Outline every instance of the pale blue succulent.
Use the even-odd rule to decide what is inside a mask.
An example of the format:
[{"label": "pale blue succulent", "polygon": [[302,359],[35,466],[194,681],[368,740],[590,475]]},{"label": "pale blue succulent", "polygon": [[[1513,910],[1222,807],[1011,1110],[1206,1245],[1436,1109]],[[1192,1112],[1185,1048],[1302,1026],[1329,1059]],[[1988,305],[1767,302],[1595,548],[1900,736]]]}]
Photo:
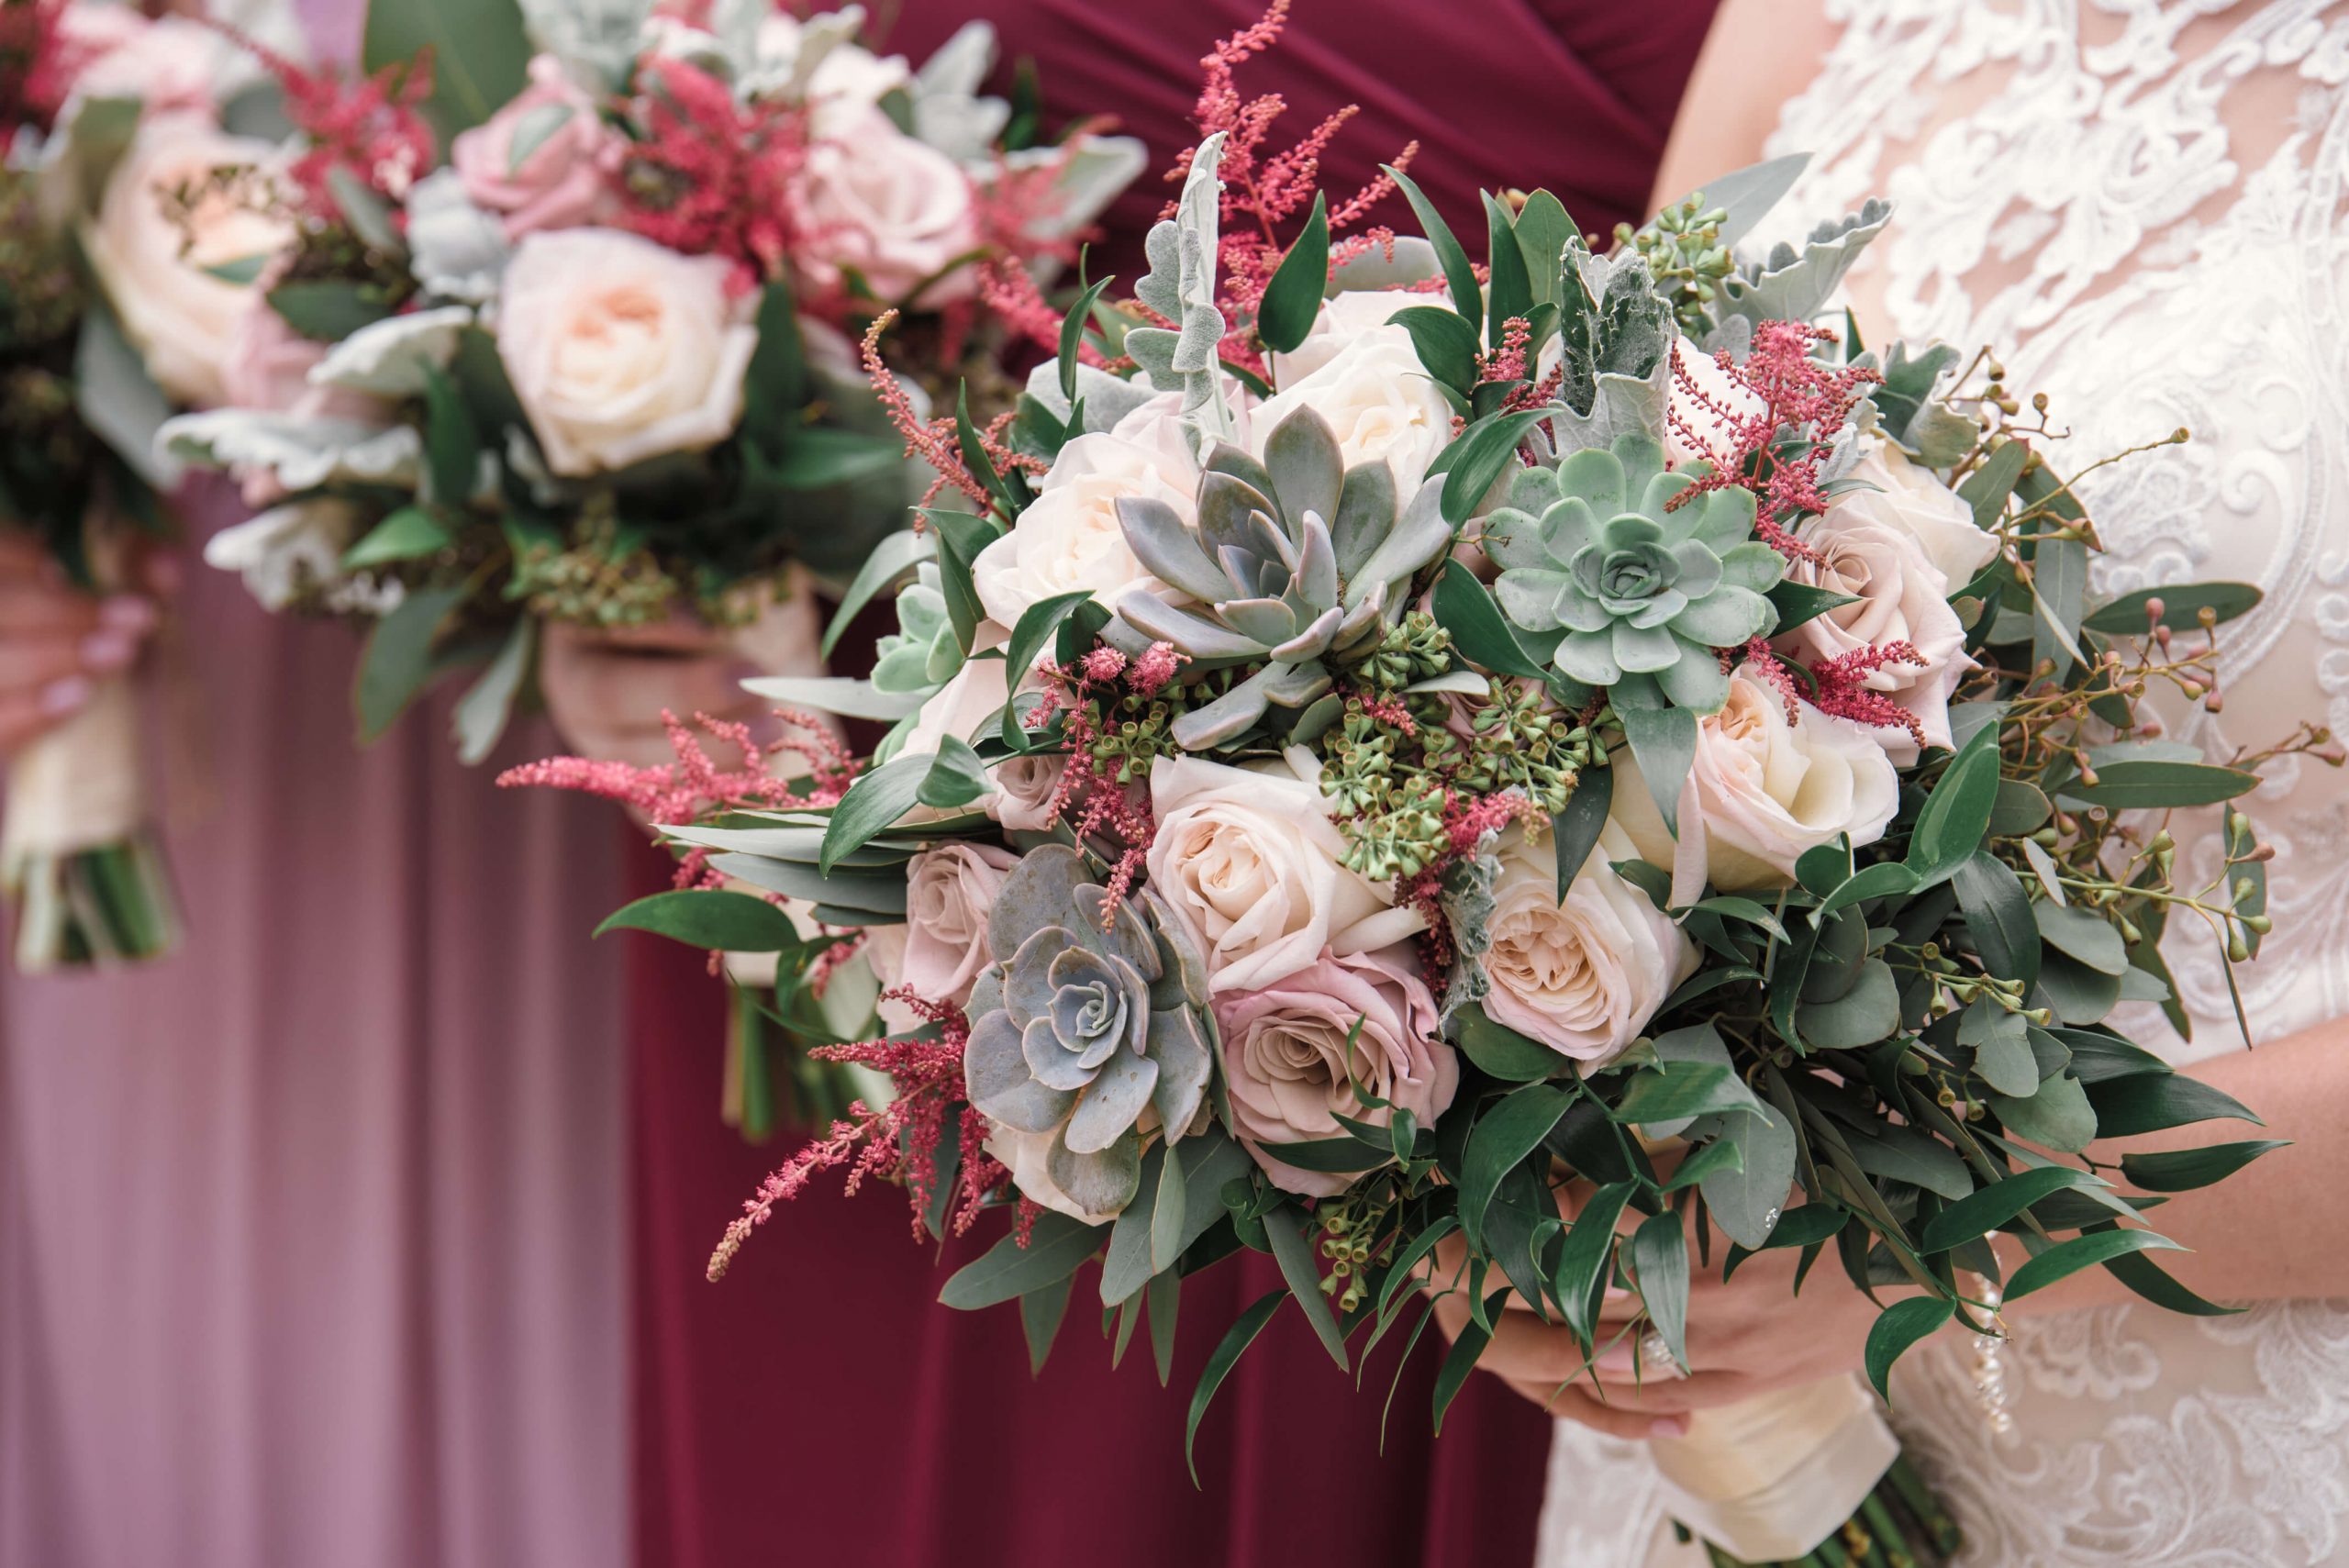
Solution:
[{"label": "pale blue succulent", "polygon": [[1453,532],[1440,513],[1441,485],[1424,485],[1409,506],[1400,507],[1391,470],[1382,459],[1346,468],[1336,435],[1319,414],[1300,407],[1270,432],[1262,462],[1227,444],[1209,450],[1197,493],[1196,529],[1163,501],[1124,497],[1116,504],[1121,528],[1136,558],[1187,603],[1176,604],[1149,590],[1132,590],[1114,607],[1127,635],[1142,644],[1163,640],[1186,656],[1195,671],[1262,663],[1228,693],[1176,719],[1174,736],[1186,750],[1206,750],[1247,731],[1273,706],[1301,710],[1331,692],[1332,670],[1374,651],[1404,608],[1404,584],[1446,550]]},{"label": "pale blue succulent", "polygon": [[1696,482],[1688,473],[1665,472],[1661,447],[1645,434],[1625,434],[1609,449],[1576,451],[1553,470],[1527,470],[1512,483],[1509,503],[1485,519],[1484,549],[1503,569],[1494,591],[1504,614],[1539,645],[1554,644],[1553,662],[1568,678],[1611,690],[1617,698],[1716,712],[1728,695],[1728,681],[1714,650],[1738,648],[1776,624],[1767,592],[1780,578],[1784,560],[1753,535],[1755,508],[1752,493],[1734,485],[1671,504]]},{"label": "pale blue succulent", "polygon": [[1091,1213],[1115,1213],[1131,1199],[1139,1178],[1143,1112],[1154,1110],[1164,1137],[1179,1140],[1198,1114],[1212,1068],[1204,962],[1153,895],[1111,905],[1077,850],[1052,843],[1028,853],[1008,879],[989,917],[992,951],[1011,955],[982,973],[966,1008],[973,1029],[964,1059],[969,1104],[997,1123],[1024,1133],[1052,1136],[1046,1166],[1054,1183]]},{"label": "pale blue succulent", "polygon": [[932,559],[918,565],[915,580],[901,590],[895,600],[900,631],[878,639],[872,679],[874,690],[893,694],[927,692],[943,684],[959,670],[964,659],[948,612],[940,566]]}]

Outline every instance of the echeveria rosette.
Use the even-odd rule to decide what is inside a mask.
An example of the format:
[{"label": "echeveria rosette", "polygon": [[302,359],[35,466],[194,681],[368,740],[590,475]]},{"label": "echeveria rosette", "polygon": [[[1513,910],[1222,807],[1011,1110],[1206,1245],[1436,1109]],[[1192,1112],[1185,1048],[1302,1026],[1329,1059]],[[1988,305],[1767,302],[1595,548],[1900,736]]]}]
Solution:
[{"label": "echeveria rosette", "polygon": [[1782,575],[1783,559],[1753,536],[1754,500],[1751,491],[1734,486],[1697,495],[1676,507],[1671,504],[1697,482],[1686,472],[1666,472],[1661,447],[1644,434],[1626,434],[1607,449],[1575,452],[1552,470],[1528,469],[1512,483],[1508,504],[1486,518],[1482,544],[1502,571],[1494,589],[1508,619],[1535,638],[1554,641],[1555,667],[1574,681],[1608,689],[1620,706],[1674,706],[1711,713],[1727,699],[1728,678],[1714,650],[1739,648],[1776,624],[1767,592]]},{"label": "echeveria rosette", "polygon": [[1108,895],[1077,850],[1052,843],[1028,853],[1007,881],[988,919],[994,951],[1012,955],[982,973],[966,1009],[973,1026],[964,1062],[968,1100],[984,1116],[1019,1133],[1052,1137],[1047,1163],[1052,1180],[1074,1202],[1092,1214],[1115,1213],[1132,1198],[1139,1177],[1144,1113],[1153,1111],[1164,1137],[1178,1140],[1197,1118],[1211,1072],[1205,966],[1174,924],[1145,902],[1107,905]]},{"label": "echeveria rosette", "polygon": [[1168,506],[1145,498],[1120,498],[1117,511],[1130,548],[1147,570],[1190,603],[1179,605],[1152,591],[1130,592],[1115,607],[1126,639],[1169,643],[1199,671],[1263,664],[1228,692],[1176,719],[1173,735],[1187,751],[1208,751],[1247,731],[1274,706],[1303,710],[1331,692],[1333,669],[1373,651],[1404,606],[1397,587],[1444,552],[1453,533],[1439,510],[1441,486],[1425,486],[1408,508],[1399,506],[1392,472],[1382,460],[1345,468],[1335,434],[1317,413],[1301,407],[1274,428],[1261,462],[1228,443],[1214,446],[1206,460],[1197,495],[1196,532]]},{"label": "echeveria rosette", "polygon": [[872,679],[875,690],[892,694],[925,693],[935,689],[952,677],[964,661],[945,601],[941,570],[934,560],[919,564],[915,580],[901,589],[895,601],[900,630],[878,639]]}]

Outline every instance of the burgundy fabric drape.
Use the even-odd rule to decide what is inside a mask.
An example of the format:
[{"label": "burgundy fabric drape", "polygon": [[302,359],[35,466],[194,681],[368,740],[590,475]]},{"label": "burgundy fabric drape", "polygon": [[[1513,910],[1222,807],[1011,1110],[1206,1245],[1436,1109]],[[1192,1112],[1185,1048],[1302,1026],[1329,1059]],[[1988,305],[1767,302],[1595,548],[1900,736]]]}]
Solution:
[{"label": "burgundy fabric drape", "polygon": [[[1280,1313],[1224,1387],[1199,1436],[1200,1490],[1193,1491],[1181,1453],[1186,1401],[1208,1353],[1245,1306],[1279,1283],[1267,1260],[1248,1255],[1186,1283],[1173,1386],[1160,1389],[1141,1342],[1116,1373],[1081,1284],[1050,1364],[1031,1380],[1017,1312],[956,1313],[934,1304],[944,1273],[977,1248],[914,1243],[901,1195],[810,1195],[763,1229],[719,1286],[700,1277],[717,1234],[780,1153],[744,1146],[718,1124],[722,1004],[697,955],[649,939],[629,939],[636,1556],[642,1568],[817,1563],[1007,1568],[1108,1561],[1123,1564],[1502,1566],[1531,1562],[1549,1436],[1546,1418],[1488,1379],[1473,1379],[1433,1440],[1428,1409],[1437,1355],[1424,1343],[1402,1379],[1381,1452],[1380,1411],[1403,1334],[1379,1348],[1357,1394],[1292,1310]],[[1286,94],[1292,136],[1349,102],[1362,108],[1325,161],[1325,186],[1350,192],[1411,139],[1421,143],[1413,173],[1478,250],[1477,188],[1547,184],[1586,228],[1601,232],[1640,209],[1714,0],[1661,0],[1633,7],[1580,0],[1297,0],[1287,39],[1241,73],[1242,90]],[[1187,142],[1200,53],[1261,11],[1254,0],[1144,8],[1071,0],[1001,0],[986,8],[1010,57],[1034,57],[1053,119],[1108,110],[1150,146],[1154,171]],[[1126,261],[1166,195],[1152,174],[1116,207],[1096,275]],[[912,0],[896,17],[888,45],[918,61],[970,13],[932,0]]]}]

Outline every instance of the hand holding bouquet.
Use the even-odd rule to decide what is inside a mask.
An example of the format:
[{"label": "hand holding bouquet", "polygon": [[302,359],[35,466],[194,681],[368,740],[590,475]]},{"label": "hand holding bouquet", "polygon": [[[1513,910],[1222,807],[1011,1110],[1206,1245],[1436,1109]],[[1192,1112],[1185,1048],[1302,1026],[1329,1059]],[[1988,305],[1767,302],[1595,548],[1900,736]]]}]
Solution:
[{"label": "hand holding bouquet", "polygon": [[178,920],[148,796],[135,690],[127,668],[154,617],[142,569],[149,543],[170,531],[163,499],[176,469],[151,454],[152,437],[174,403],[217,397],[219,334],[245,291],[207,270],[216,214],[205,213],[184,240],[169,220],[172,188],[200,168],[256,159],[269,149],[228,128],[251,114],[260,74],[234,44],[198,24],[96,0],[6,0],[0,4],[0,406],[10,439],[0,457],[0,522],[38,552],[38,571],[83,594],[117,594],[111,604],[16,616],[24,638],[12,678],[38,685],[40,716],[60,721],[13,756],[0,872],[17,915],[16,961],[22,971],[157,955],[173,943]]},{"label": "hand holding bouquet", "polygon": [[[698,866],[812,906],[814,938],[734,893],[671,893],[617,917],[707,945],[774,951],[783,994],[817,989],[855,951],[883,977],[878,1036],[818,1052],[894,1081],[770,1177],[711,1259],[716,1279],[778,1205],[829,1168],[903,1184],[918,1235],[1008,1220],[1002,1241],[944,1285],[954,1307],[1017,1302],[1041,1359],[1082,1274],[1127,1345],[1145,1321],[1165,1377],[1182,1280],[1242,1247],[1271,1253],[1288,1282],[1236,1322],[1201,1373],[1189,1423],[1270,1317],[1292,1298],[1341,1367],[1442,1296],[1467,1308],[1435,1387],[1439,1422],[1512,1299],[1575,1337],[1585,1373],[1619,1342],[1682,1373],[1691,1272],[1795,1248],[1806,1271],[1830,1250],[1856,1291],[1901,1287],[1864,1347],[1870,1379],[1953,1319],[1995,1335],[1998,1306],[2098,1266],[2165,1308],[2218,1312],[2163,1271],[2143,1208],[2238,1171],[2269,1145],[2111,1158],[2112,1140],[2248,1111],[2129,1041],[2115,1008],[2170,1000],[2162,941],[2207,940],[2240,962],[2266,934],[2265,846],[2231,804],[2218,873],[2189,875],[2163,814],[2243,796],[2269,758],[2323,745],[2309,729],[2260,754],[2210,758],[2160,733],[2148,695],[2210,700],[2209,628],[2257,599],[2240,584],[2184,584],[2091,606],[2086,571],[2099,538],[1995,362],[1936,345],[1862,346],[1817,324],[1851,260],[1890,219],[1880,202],[1753,261],[1732,250],[1801,161],[1741,172],[1596,254],[1553,195],[1486,199],[1484,269],[1397,169],[1426,239],[1343,233],[1367,202],[1320,199],[1230,88],[1230,67],[1269,40],[1278,15],[1213,56],[1203,130],[1131,304],[1103,312],[1088,289],[1001,447],[967,425],[934,449],[977,510],[935,510],[865,574],[898,587],[899,629],[868,683],[769,683],[770,694],[898,723],[864,766],[787,804],[738,797],[666,831]],[[1831,1386],[1746,1414],[1741,1449],[1683,1455],[1684,1518],[1730,1553],[1800,1559],[1854,1515],[1932,1556],[1952,1538],[1865,1400]],[[1640,1303],[1599,1333],[1609,1285]]]},{"label": "hand holding bouquet", "polygon": [[[212,543],[213,563],[240,571],[262,600],[375,619],[356,689],[362,738],[380,735],[431,678],[453,666],[474,672],[455,716],[463,757],[485,756],[525,687],[542,620],[617,629],[688,612],[718,626],[746,625],[782,592],[793,565],[843,576],[899,518],[909,491],[886,408],[870,394],[851,337],[892,309],[918,318],[925,366],[962,365],[993,298],[1024,308],[1035,291],[1029,272],[1073,252],[1073,238],[1135,170],[1133,145],[1080,128],[1057,147],[1036,142],[1034,118],[976,92],[993,56],[987,29],[974,23],[918,72],[860,48],[856,7],[800,21],[763,7],[604,7],[591,21],[557,4],[527,6],[530,41],[510,11],[456,5],[378,6],[370,21],[371,79],[295,94],[315,128],[311,155],[224,194],[286,226],[291,241],[241,258],[267,305],[239,324],[243,358],[257,370],[225,407],[173,421],[164,438],[174,456],[234,471],[268,511]],[[462,58],[422,58],[407,46],[437,25],[462,43]],[[453,132],[449,166],[431,172],[429,119]]]}]

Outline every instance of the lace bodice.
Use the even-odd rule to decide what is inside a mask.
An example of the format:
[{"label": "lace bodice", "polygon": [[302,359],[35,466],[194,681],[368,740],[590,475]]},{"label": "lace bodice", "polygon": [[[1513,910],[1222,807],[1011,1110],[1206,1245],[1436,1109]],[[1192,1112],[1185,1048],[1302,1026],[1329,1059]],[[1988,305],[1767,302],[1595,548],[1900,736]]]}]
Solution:
[{"label": "lace bodice", "polygon": [[[1760,244],[1880,193],[1895,202],[1895,222],[1849,280],[1863,331],[1996,347],[2018,388],[2047,391],[2068,470],[2187,427],[2194,438],[2098,472],[2081,488],[2109,550],[2096,569],[2101,592],[2199,578],[2247,579],[2266,591],[2262,606],[2221,632],[2224,714],[2165,713],[2174,731],[2221,753],[2280,739],[2304,717],[2349,730],[2349,5],[2332,0],[1827,0],[1840,35],[1812,84],[1786,106],[1769,151],[1811,150],[1815,161]],[[2006,1354],[2013,1425],[1992,1433],[1962,1343],[1910,1357],[1896,1378],[1895,1418],[1970,1530],[1966,1568],[2312,1568],[2349,1564],[2349,1304],[2299,1302],[2211,1320],[2122,1307],[2024,1322]],[[2349,1012],[2349,784],[2321,763],[2284,764],[2249,806],[2279,853],[2270,869],[2276,936],[2240,978],[2254,1038],[2272,1039]],[[1542,1568],[1621,1568],[1700,1561],[1663,1530],[1642,1451],[1561,1425],[1543,1526]],[[2189,1044],[2151,1017],[2129,1019],[2133,1035],[2180,1061],[2242,1047],[2211,940],[2177,925],[2165,951],[2196,1026]],[[2204,822],[2178,831],[2187,854],[2217,852]],[[1631,1499],[1631,1518],[1577,1506],[1592,1496]]]}]

